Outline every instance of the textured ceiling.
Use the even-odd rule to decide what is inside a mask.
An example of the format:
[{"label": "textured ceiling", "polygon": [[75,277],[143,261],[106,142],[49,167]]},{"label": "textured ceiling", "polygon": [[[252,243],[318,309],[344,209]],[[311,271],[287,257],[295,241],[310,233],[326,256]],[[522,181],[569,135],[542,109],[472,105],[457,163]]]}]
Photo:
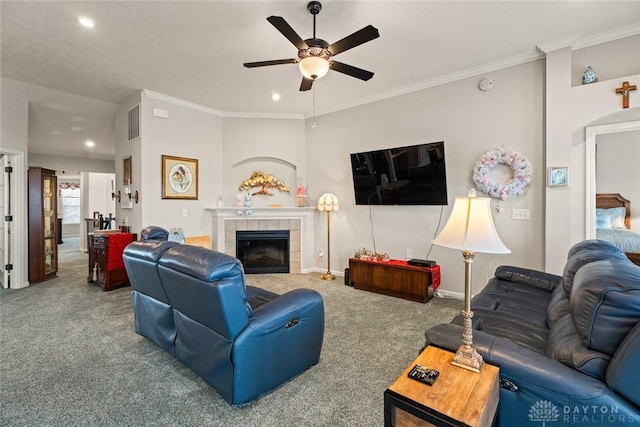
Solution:
[{"label": "textured ceiling", "polygon": [[[249,69],[241,65],[246,62],[296,57],[297,49],[265,20],[270,14],[284,17],[303,39],[312,37],[312,18],[306,9],[306,1],[84,1],[1,1],[1,76],[53,90],[45,91],[30,86],[30,152],[87,156],[79,141],[90,137],[98,143],[91,156],[98,158],[113,158],[113,112],[121,101],[143,88],[226,112],[312,115],[312,92],[299,93],[300,75],[295,64]],[[526,1],[444,1],[325,1],[317,21],[317,37],[333,42],[371,23],[380,30],[380,38],[338,55],[335,59],[376,73],[367,83],[333,71],[314,84],[316,113],[334,111],[401,93],[464,70],[478,69],[503,60],[537,55],[536,45],[576,35],[584,38],[640,23],[640,2]],[[75,20],[77,15],[89,15],[97,21],[94,30],[83,29]],[[271,101],[273,91],[282,95],[279,102]]]}]

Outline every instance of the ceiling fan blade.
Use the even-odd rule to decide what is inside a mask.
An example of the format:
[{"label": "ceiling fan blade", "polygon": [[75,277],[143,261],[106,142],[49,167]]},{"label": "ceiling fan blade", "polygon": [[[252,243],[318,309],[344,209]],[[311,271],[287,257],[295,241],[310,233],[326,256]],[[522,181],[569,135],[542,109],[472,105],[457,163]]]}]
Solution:
[{"label": "ceiling fan blade", "polygon": [[365,43],[379,37],[379,33],[377,29],[371,25],[368,25],[360,30],[330,45],[328,48],[332,55],[336,55],[347,50]]},{"label": "ceiling fan blade", "polygon": [[336,61],[331,61],[330,65],[330,69],[365,81],[369,80],[373,77],[374,73],[363,69],[346,64]]},{"label": "ceiling fan blade", "polygon": [[299,91],[307,91],[311,89],[314,80],[309,78],[303,77],[302,80]]},{"label": "ceiling fan blade", "polygon": [[248,68],[252,68],[266,66],[297,63],[297,59],[284,59],[280,60],[276,60],[264,61],[245,63],[243,65]]},{"label": "ceiling fan blade", "polygon": [[294,45],[299,49],[307,49],[308,47],[307,43],[301,38],[291,26],[287,23],[285,19],[279,16],[271,16],[266,19],[277,29]]}]

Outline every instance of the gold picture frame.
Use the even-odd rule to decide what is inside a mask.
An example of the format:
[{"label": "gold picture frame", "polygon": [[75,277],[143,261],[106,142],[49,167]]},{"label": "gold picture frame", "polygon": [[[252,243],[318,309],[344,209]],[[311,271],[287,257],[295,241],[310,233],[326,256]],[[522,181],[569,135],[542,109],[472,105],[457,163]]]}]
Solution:
[{"label": "gold picture frame", "polygon": [[123,158],[123,185],[131,185],[132,181],[132,160],[131,155],[127,157]]},{"label": "gold picture frame", "polygon": [[198,160],[188,158],[162,155],[162,199],[169,199],[198,200]]}]

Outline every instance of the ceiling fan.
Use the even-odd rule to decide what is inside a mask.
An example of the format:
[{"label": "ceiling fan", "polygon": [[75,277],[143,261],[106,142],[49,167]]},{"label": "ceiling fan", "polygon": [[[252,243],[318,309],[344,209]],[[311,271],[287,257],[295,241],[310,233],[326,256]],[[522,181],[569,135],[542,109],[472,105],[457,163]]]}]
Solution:
[{"label": "ceiling fan", "polygon": [[243,63],[245,67],[249,68],[285,64],[298,64],[303,77],[300,87],[300,91],[307,91],[311,89],[314,80],[321,78],[327,73],[329,69],[366,81],[372,78],[375,73],[333,60],[332,57],[347,50],[358,46],[379,37],[379,32],[375,27],[369,25],[330,45],[325,40],[316,38],[316,17],[322,9],[321,3],[317,1],[312,1],[307,4],[307,9],[313,16],[313,38],[303,40],[281,16],[271,16],[266,19],[291,42],[298,50],[298,58]]}]

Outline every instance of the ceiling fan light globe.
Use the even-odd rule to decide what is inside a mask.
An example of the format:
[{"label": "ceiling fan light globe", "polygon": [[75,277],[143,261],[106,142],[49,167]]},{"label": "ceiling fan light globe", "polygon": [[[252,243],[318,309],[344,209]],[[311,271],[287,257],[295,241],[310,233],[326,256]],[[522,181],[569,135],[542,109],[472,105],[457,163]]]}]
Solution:
[{"label": "ceiling fan light globe", "polygon": [[318,79],[324,76],[328,72],[329,68],[329,62],[325,59],[321,57],[315,56],[309,56],[299,61],[299,67],[300,71],[304,77],[314,80]]}]

